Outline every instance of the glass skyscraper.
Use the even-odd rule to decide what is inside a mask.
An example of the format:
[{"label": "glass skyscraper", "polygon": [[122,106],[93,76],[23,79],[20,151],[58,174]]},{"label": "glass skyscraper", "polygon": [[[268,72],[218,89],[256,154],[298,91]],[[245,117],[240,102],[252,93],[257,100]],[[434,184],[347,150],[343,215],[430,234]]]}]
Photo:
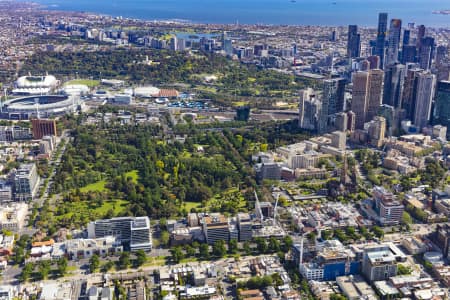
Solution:
[{"label": "glass skyscraper", "polygon": [[380,13],[379,16],[377,35],[375,50],[374,54],[380,57],[380,68],[384,68],[385,58],[385,46],[386,42],[387,30],[388,14],[386,13]]}]

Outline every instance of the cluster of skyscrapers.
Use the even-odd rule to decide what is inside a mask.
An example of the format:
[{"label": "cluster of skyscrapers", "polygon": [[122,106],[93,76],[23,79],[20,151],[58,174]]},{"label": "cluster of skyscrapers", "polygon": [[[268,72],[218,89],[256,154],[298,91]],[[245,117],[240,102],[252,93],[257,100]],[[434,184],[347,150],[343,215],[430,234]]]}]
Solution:
[{"label": "cluster of skyscrapers", "polygon": [[[306,129],[313,130],[320,134],[332,130],[361,130],[367,128],[365,124],[373,120],[377,116],[383,116],[387,122],[387,134],[397,133],[403,120],[409,120],[413,123],[412,131],[420,131],[429,124],[450,126],[450,109],[449,105],[450,97],[450,62],[448,58],[448,49],[446,45],[437,46],[434,38],[427,35],[425,25],[415,26],[409,23],[406,29],[402,29],[402,19],[391,19],[389,24],[387,13],[380,13],[379,18],[376,39],[369,42],[370,56],[362,57],[361,45],[362,41],[357,25],[349,25],[347,39],[347,55],[351,64],[351,73],[340,77],[332,73],[331,78],[323,80],[323,92],[316,92],[310,89],[303,91],[300,95],[299,114],[299,126]],[[346,112],[346,119],[351,119],[349,124],[354,126],[341,126],[342,112]],[[345,91],[351,92],[351,104],[346,102]],[[348,115],[349,110],[354,115]]]}]

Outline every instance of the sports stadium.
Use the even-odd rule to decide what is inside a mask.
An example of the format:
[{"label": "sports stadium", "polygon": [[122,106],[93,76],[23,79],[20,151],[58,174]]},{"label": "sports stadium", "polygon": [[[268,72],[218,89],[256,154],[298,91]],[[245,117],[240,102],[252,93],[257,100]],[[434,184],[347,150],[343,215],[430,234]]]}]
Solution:
[{"label": "sports stadium", "polygon": [[1,111],[2,117],[15,120],[20,120],[34,118],[46,118],[75,112],[80,108],[83,103],[78,95],[37,95],[35,96],[30,96],[12,99],[4,102],[1,105]]}]

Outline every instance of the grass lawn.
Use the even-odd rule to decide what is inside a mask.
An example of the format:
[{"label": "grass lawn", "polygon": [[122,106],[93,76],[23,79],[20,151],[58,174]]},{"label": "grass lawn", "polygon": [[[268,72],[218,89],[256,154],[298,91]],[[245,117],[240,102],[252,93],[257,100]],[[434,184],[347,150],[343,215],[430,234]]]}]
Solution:
[{"label": "grass lawn", "polygon": [[98,86],[100,83],[100,81],[99,80],[81,79],[76,79],[65,83],[65,85],[85,85],[91,88]]},{"label": "grass lawn", "polygon": [[93,192],[97,192],[95,191],[101,192],[105,191],[106,187],[105,188],[106,182],[106,180],[102,180],[92,184],[90,184],[84,187],[80,188],[80,190],[82,193]]},{"label": "grass lawn", "polygon": [[140,267],[157,266],[164,266],[166,263],[166,257],[164,256],[160,256],[156,257],[148,257],[147,262],[142,266]]},{"label": "grass lawn", "polygon": [[74,215],[95,215],[101,217],[105,216],[108,211],[112,209],[115,216],[116,216],[125,211],[129,201],[117,199],[118,200],[114,200],[104,201],[102,205],[99,207],[94,208],[90,208],[88,202],[85,201],[79,202],[66,203],[70,208],[69,212],[63,215],[57,216],[58,219],[70,218]]},{"label": "grass lawn", "polygon": [[232,103],[233,105],[233,106],[237,107],[242,106],[244,106],[250,103],[246,101],[236,101]]},{"label": "grass lawn", "polygon": [[[106,180],[102,180],[88,185],[79,189],[82,193],[93,192],[102,192],[106,190],[106,185],[107,181]],[[137,184],[138,182],[139,177],[137,169],[129,172],[125,173],[125,178],[131,177],[134,183]]]},{"label": "grass lawn", "polygon": [[178,263],[182,264],[192,262],[197,262],[198,260],[197,258],[193,257],[188,257],[190,258],[185,258],[179,261],[181,262]]},{"label": "grass lawn", "polygon": [[199,202],[184,202],[187,212],[188,211],[189,213],[192,208],[196,208],[196,209],[201,207],[201,203]]},{"label": "grass lawn", "polygon": [[105,201],[101,207],[94,209],[94,211],[99,213],[102,214],[106,214],[108,210],[112,209],[114,211],[114,215],[117,215],[123,211],[124,211],[128,203],[128,201],[119,199],[115,200],[113,200]]}]

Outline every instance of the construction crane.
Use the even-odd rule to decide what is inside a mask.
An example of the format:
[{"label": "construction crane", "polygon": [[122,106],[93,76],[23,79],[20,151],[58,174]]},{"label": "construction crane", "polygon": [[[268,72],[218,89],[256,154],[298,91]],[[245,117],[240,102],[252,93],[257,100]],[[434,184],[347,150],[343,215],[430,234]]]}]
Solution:
[{"label": "construction crane", "polygon": [[257,215],[258,213],[261,220],[262,221],[263,221],[263,217],[264,217],[262,213],[261,207],[259,201],[259,199],[257,195],[256,190],[254,192],[256,201],[255,204],[255,208]]},{"label": "construction crane", "polygon": [[272,224],[274,227],[276,223],[277,207],[280,194],[278,192],[276,195],[276,200],[274,210],[273,222]]}]

